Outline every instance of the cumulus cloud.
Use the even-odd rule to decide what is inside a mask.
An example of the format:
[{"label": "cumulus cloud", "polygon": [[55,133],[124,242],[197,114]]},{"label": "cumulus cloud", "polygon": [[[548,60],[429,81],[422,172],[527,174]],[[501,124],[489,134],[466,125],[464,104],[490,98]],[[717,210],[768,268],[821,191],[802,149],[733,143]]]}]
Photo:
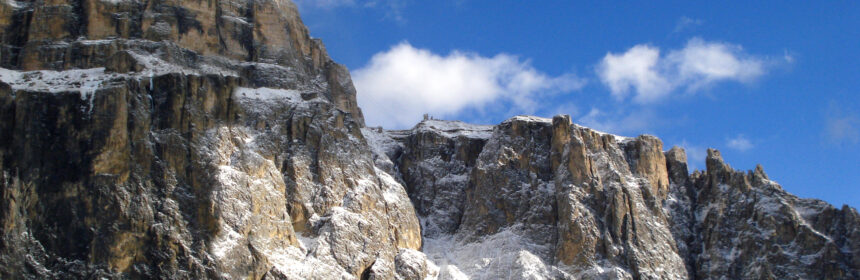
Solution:
[{"label": "cumulus cloud", "polygon": [[676,90],[684,90],[688,92],[695,92],[719,82],[725,81],[750,82],[765,74],[765,63],[763,59],[744,53],[741,46],[716,42],[707,42],[697,37],[688,41],[684,48],[670,51],[667,55],[661,55],[659,48],[648,45],[637,45],[622,54],[608,53],[597,67],[597,74],[616,99],[622,100],[632,94],[635,102],[648,103],[660,100]]},{"label": "cumulus cloud", "polygon": [[368,124],[397,128],[412,126],[419,121],[424,113],[442,117],[453,116],[467,109],[478,109],[493,104],[507,106],[522,112],[532,112],[539,108],[542,97],[551,94],[576,90],[583,86],[583,80],[571,74],[552,77],[537,70],[528,62],[507,54],[485,57],[472,53],[455,51],[447,55],[439,55],[424,49],[415,48],[406,41],[373,56],[367,65],[352,72],[355,85],[358,91],[359,105],[363,108]]},{"label": "cumulus cloud", "polygon": [[671,88],[671,84],[663,76],[658,68],[660,61],[660,52],[658,48],[646,45],[637,45],[632,48],[623,54],[617,55],[610,53],[605,56],[598,69],[598,73],[601,79],[609,88],[613,96],[619,99],[624,99],[630,92],[631,87],[636,89],[637,95],[637,100],[646,101],[659,98],[668,93]]},{"label": "cumulus cloud", "polygon": [[727,140],[726,146],[732,149],[737,150],[742,152],[747,151],[753,148],[754,146],[751,141],[741,134],[740,134],[735,137]]},{"label": "cumulus cloud", "polygon": [[671,52],[667,57],[667,61],[675,74],[676,83],[687,85],[689,90],[694,90],[721,80],[731,80],[743,82],[749,82],[764,74],[764,63],[760,59],[743,54],[742,47],[719,43],[709,43],[695,37],[681,50]]}]

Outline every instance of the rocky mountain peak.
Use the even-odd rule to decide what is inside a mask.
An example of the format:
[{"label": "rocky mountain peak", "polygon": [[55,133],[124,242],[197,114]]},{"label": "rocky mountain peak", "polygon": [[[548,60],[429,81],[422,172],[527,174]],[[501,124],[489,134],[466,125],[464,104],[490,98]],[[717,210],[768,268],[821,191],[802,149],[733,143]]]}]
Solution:
[{"label": "rocky mountain peak", "polygon": [[[837,240],[849,233],[836,231],[812,243],[798,243],[802,232],[811,232],[805,217],[794,213],[823,213],[829,211],[853,213],[857,210],[837,210],[820,201],[796,198],[768,179],[761,167],[749,172],[736,171],[724,162],[718,150],[709,149],[705,172],[689,174],[685,150],[678,147],[663,151],[662,142],[654,136],[625,137],[602,133],[572,123],[569,116],[561,115],[550,119],[522,116],[513,117],[492,128],[492,134],[476,139],[450,133],[453,122],[426,121],[407,131],[364,130],[364,134],[381,152],[377,154],[389,165],[392,176],[402,178],[422,224],[425,243],[423,250],[433,263],[448,265],[439,267],[438,278],[457,279],[458,275],[479,278],[496,278],[511,274],[537,278],[640,278],[681,279],[730,277],[735,278],[777,278],[789,275],[836,279],[857,273],[850,263],[811,269],[795,262],[796,257],[818,263],[843,261],[820,259],[816,246],[843,246]],[[745,249],[752,244],[772,244],[782,249],[775,251]],[[777,220],[790,221],[792,230],[778,229]],[[843,227],[838,219],[826,218],[831,228]],[[844,250],[840,258],[853,259],[852,254]],[[480,262],[473,259],[475,255],[483,256]],[[825,208],[809,209],[810,204]]]},{"label": "rocky mountain peak", "polygon": [[724,162],[718,150],[708,149],[705,171],[689,173],[686,152],[677,146],[667,150],[656,136],[623,137],[576,125],[567,114],[546,118],[518,115],[493,126],[427,118],[409,130],[394,130],[365,127],[347,68],[332,61],[320,41],[309,36],[293,2],[276,0],[221,1],[59,0],[8,1],[0,2],[0,254],[0,278],[213,279],[765,279],[860,279],[860,216],[853,207],[836,208],[820,200],[796,198],[769,179],[760,165],[753,171],[737,171]]}]

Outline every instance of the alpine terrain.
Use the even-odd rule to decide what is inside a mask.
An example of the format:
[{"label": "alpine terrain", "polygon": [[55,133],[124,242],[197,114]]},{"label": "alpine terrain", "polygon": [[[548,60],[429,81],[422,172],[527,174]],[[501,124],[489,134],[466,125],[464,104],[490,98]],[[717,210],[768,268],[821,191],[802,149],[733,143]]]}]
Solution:
[{"label": "alpine terrain", "polygon": [[752,171],[737,171],[723,161],[718,150],[708,150],[706,170],[689,173],[685,152],[679,148],[666,149],[658,138],[645,135],[633,138],[607,134],[574,124],[565,114],[548,119],[518,115],[492,127],[452,121],[426,120],[407,131],[365,127],[348,69],[330,59],[321,41],[311,38],[293,3],[287,0],[0,0],[0,245],[0,279],[664,279],[860,279],[860,215],[851,207],[836,208],[820,200],[796,198],[770,179],[760,166]]}]

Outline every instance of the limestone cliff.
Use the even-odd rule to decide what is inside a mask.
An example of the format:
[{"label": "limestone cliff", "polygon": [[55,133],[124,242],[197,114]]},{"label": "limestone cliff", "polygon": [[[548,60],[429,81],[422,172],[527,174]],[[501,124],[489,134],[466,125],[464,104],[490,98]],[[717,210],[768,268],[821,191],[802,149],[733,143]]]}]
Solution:
[{"label": "limestone cliff", "polygon": [[621,137],[574,125],[566,115],[548,119],[519,116],[493,126],[427,120],[408,130],[390,131],[365,127],[348,70],[329,58],[320,40],[310,38],[294,4],[288,0],[177,1],[155,0],[8,0],[0,2],[0,251],[0,279],[108,278],[113,279],[500,279],[720,279],[860,279],[860,215],[851,207],[836,208],[821,201],[794,197],[768,178],[761,167],[751,172],[736,171],[722,161],[718,151],[709,151],[706,171],[689,174],[683,149],[665,149],[655,136]]},{"label": "limestone cliff", "polygon": [[396,260],[417,257],[410,250],[421,249],[420,225],[403,187],[373,166],[370,150],[359,130],[364,125],[347,69],[331,61],[319,41],[310,38],[290,1],[8,1],[0,2],[2,38],[2,70],[0,74],[0,170],[2,238],[0,245],[0,278],[321,278],[357,278],[364,274],[390,278],[424,264]]},{"label": "limestone cliff", "polygon": [[[302,23],[295,5],[290,0],[192,1],[160,0],[151,1],[133,0],[41,0],[19,1],[8,0],[0,4],[0,67],[25,71],[81,69],[107,67],[112,57],[123,51],[157,53],[167,62],[193,68],[221,68],[234,70],[251,82],[268,86],[291,87],[316,79],[329,85],[319,90],[338,108],[349,113],[362,126],[364,121],[355,99],[355,93],[346,68],[330,60],[321,41],[310,37],[307,29]],[[283,67],[282,71],[257,71],[270,66]]]},{"label": "limestone cliff", "polygon": [[665,152],[660,140],[652,136],[622,137],[603,133],[573,124],[566,115],[551,119],[517,116],[495,126],[476,126],[458,122],[427,120],[410,130],[394,131],[363,130],[376,150],[377,164],[403,181],[423,226],[425,239],[424,252],[439,269],[438,279],[497,279],[510,277],[528,279],[853,279],[858,277],[858,213],[848,206],[839,209],[819,200],[796,198],[769,179],[760,166],[752,172],[736,171],[723,162],[718,151],[710,150],[705,171],[688,174],[685,150],[675,147]]}]

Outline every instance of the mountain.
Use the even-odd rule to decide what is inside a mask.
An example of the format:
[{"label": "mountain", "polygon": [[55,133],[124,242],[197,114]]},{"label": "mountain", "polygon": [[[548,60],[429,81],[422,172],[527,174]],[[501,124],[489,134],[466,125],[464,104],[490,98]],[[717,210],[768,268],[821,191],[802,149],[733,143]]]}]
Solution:
[{"label": "mountain", "polygon": [[654,136],[622,137],[575,125],[564,115],[551,119],[517,116],[491,127],[453,121],[425,120],[408,131],[365,127],[348,70],[330,59],[321,41],[310,37],[293,3],[287,0],[179,1],[157,0],[8,0],[0,2],[0,231],[0,279],[86,278],[131,279],[466,279],[860,279],[860,215],[848,205],[839,209],[819,200],[796,198],[771,181],[760,166],[748,173],[732,169],[715,150],[709,150],[705,170],[690,174],[683,149],[666,150]]}]

